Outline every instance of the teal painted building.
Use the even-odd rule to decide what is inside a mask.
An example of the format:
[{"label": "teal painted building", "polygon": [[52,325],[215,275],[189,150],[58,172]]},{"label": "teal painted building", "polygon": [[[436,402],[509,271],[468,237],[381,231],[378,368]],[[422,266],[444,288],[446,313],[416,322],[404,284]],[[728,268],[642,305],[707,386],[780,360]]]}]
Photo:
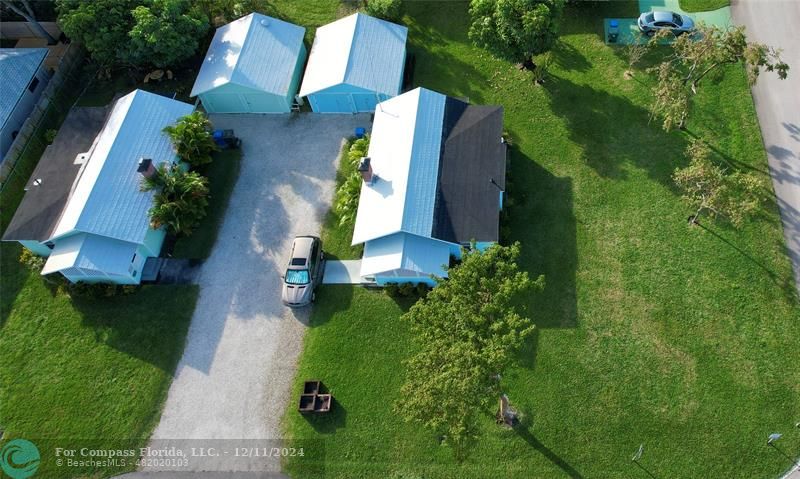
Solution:
[{"label": "teal painted building", "polygon": [[406,53],[407,28],[360,13],[356,13],[317,29],[299,95],[307,98],[313,111],[319,113],[347,113],[374,112],[377,104],[399,94],[402,87]]},{"label": "teal painted building", "polygon": [[432,286],[446,276],[451,257],[460,258],[463,248],[474,246],[481,251],[499,241],[499,222],[506,171],[506,146],[502,139],[503,109],[499,106],[476,106],[421,87],[381,103],[376,111],[368,153],[370,166],[362,183],[352,245],[364,244],[360,275],[363,281],[383,286],[390,283],[424,283]]},{"label": "teal painted building", "polygon": [[[165,230],[150,228],[149,211],[153,204],[154,191],[141,191],[142,174],[139,170],[140,159],[149,159],[153,166],[177,160],[170,140],[162,129],[195,110],[191,105],[139,89],[117,100],[107,117],[103,108],[75,109],[65,121],[78,124],[64,126],[75,130],[66,143],[77,143],[77,156],[54,155],[43,157],[33,174],[25,195],[3,237],[3,241],[17,241],[34,253],[47,258],[42,274],[60,273],[72,282],[128,284],[139,284],[145,260],[159,255],[165,236]],[[84,114],[98,118],[97,127],[91,134]],[[79,135],[85,126],[87,131],[85,138]]]},{"label": "teal painted building", "polygon": [[252,13],[217,29],[190,94],[199,98],[205,110],[210,113],[289,113],[294,104],[307,54],[303,41],[305,28],[257,13]]}]

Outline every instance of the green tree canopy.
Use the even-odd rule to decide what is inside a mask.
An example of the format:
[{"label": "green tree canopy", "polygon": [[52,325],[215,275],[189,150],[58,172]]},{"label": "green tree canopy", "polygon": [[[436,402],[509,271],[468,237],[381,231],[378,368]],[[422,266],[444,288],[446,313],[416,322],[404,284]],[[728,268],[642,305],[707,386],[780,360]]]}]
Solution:
[{"label": "green tree canopy", "polygon": [[57,0],[58,22],[67,36],[81,42],[90,54],[92,59],[103,67],[109,67],[118,64],[146,67],[150,66],[163,67],[174,66],[195,53],[203,36],[208,29],[207,15],[198,8],[193,8],[190,0]]},{"label": "green tree canopy", "polygon": [[194,167],[210,163],[212,159],[212,153],[218,149],[212,138],[210,121],[204,113],[198,110],[180,118],[176,124],[165,127],[163,131],[170,137],[177,155],[183,161]]},{"label": "green tree canopy", "polygon": [[564,0],[472,0],[469,7],[472,19],[468,37],[477,45],[484,48],[496,56],[510,61],[528,63],[534,55],[542,54],[550,50],[557,38],[560,20],[563,12]]},{"label": "green tree canopy", "polygon": [[700,140],[694,140],[686,150],[691,163],[687,167],[676,170],[673,177],[677,185],[681,190],[683,199],[697,210],[691,218],[694,223],[705,212],[713,218],[721,217],[738,227],[755,214],[766,199],[764,194],[766,187],[761,178],[752,173],[733,172],[729,173],[722,167],[712,162],[710,149],[707,144]]},{"label": "green tree canopy", "polygon": [[475,421],[478,414],[498,399],[500,392],[499,376],[511,362],[513,354],[533,330],[532,320],[520,314],[517,307],[519,296],[543,287],[543,276],[533,282],[516,264],[520,249],[518,243],[508,247],[495,245],[482,252],[476,250],[465,252],[462,263],[448,271],[449,278],[441,281],[426,297],[418,302],[402,317],[411,323],[411,329],[421,349],[405,362],[407,374],[396,408],[406,420],[417,422],[446,437],[449,443],[461,450],[475,434]]},{"label": "green tree canopy", "polygon": [[[671,44],[672,53],[659,65],[651,69],[656,72],[657,82],[654,88],[654,100],[651,106],[652,116],[661,118],[663,128],[668,131],[676,127],[683,128],[690,112],[692,98],[697,92],[703,80],[726,65],[741,63],[744,66],[750,86],[754,85],[762,71],[775,72],[781,80],[787,78],[789,67],[780,57],[780,50],[763,44],[748,42],[743,25],[724,29],[714,26],[699,25],[694,34],[678,36]],[[672,39],[672,33],[662,30],[650,42],[657,42],[666,38]]]},{"label": "green tree canopy", "polygon": [[207,16],[197,9],[193,8],[189,0],[153,0],[147,4],[136,7],[132,12],[134,22],[130,31],[129,62],[136,65],[151,65],[162,68],[176,65],[195,54],[199,46],[199,42],[208,30],[209,26]]},{"label": "green tree canopy", "polygon": [[368,15],[393,22],[397,22],[402,18],[404,9],[403,0],[365,0],[365,10]]},{"label": "green tree canopy", "polygon": [[93,60],[102,66],[107,67],[127,60],[129,40],[128,33],[133,23],[132,10],[143,4],[145,0],[57,0],[58,22],[61,29],[69,37],[83,44]]}]

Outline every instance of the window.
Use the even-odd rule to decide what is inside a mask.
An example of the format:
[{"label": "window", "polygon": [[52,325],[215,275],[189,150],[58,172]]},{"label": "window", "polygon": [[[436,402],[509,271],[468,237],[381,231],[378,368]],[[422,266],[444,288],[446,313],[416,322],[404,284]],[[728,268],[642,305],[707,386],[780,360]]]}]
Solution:
[{"label": "window", "polygon": [[306,263],[306,259],[304,258],[292,258],[291,263],[289,263],[293,266],[304,266]]},{"label": "window", "polygon": [[298,285],[304,285],[309,283],[310,279],[308,270],[287,270],[285,277],[285,281],[287,284]]},{"label": "window", "polygon": [[678,15],[674,13],[673,14],[673,23],[678,26],[681,26],[683,23],[682,18]]},{"label": "window", "polygon": [[36,89],[40,82],[38,78],[39,77],[34,77],[28,87],[28,90],[31,92],[35,92]]}]

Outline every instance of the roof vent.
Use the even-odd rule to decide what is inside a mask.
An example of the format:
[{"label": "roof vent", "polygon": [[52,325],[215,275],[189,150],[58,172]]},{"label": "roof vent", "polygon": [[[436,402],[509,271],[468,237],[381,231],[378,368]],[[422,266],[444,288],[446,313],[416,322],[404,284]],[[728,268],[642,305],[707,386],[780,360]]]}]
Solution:
[{"label": "roof vent", "polygon": [[263,27],[267,27],[269,24],[269,20],[266,18],[260,20],[260,23]]},{"label": "roof vent", "polygon": [[371,165],[371,157],[362,157],[359,162],[357,170],[361,175],[364,182],[369,185],[373,183],[374,176],[373,171]]},{"label": "roof vent", "polygon": [[156,170],[154,165],[151,159],[147,158],[140,158],[138,163],[137,172],[146,178],[152,178],[155,174]]}]

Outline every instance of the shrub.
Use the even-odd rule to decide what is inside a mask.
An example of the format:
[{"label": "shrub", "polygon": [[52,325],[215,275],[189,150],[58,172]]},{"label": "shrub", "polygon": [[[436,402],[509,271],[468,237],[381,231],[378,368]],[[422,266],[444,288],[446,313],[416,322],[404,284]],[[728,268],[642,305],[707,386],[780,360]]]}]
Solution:
[{"label": "shrub", "polygon": [[45,141],[48,145],[53,143],[55,138],[56,138],[58,131],[54,129],[49,129],[44,132],[44,137]]},{"label": "shrub", "polygon": [[187,172],[178,165],[170,165],[163,163],[158,167],[154,176],[145,180],[142,185],[142,191],[157,190],[154,200],[154,205],[149,212],[151,227],[155,229],[165,227],[170,233],[177,234],[189,235],[207,213],[209,189],[208,180],[196,172]]},{"label": "shrub", "polygon": [[166,126],[163,130],[170,138],[177,155],[183,161],[194,167],[210,163],[212,159],[212,153],[218,149],[212,138],[210,120],[200,111],[196,111],[188,115],[181,117],[175,125]]},{"label": "shrub", "polygon": [[35,254],[28,249],[27,248],[23,248],[19,258],[20,263],[28,268],[33,271],[40,273],[45,263],[45,258],[42,257]]},{"label": "shrub", "polygon": [[430,289],[427,284],[423,283],[418,283],[416,286],[415,291],[416,295],[420,298],[425,298],[430,290]]},{"label": "shrub", "polygon": [[371,16],[393,22],[397,22],[402,18],[404,8],[402,0],[367,0],[365,6],[366,13]]},{"label": "shrub", "polygon": [[404,282],[399,285],[399,292],[400,296],[404,297],[408,297],[412,295],[414,293],[415,289],[415,285],[409,282]]},{"label": "shrub", "polygon": [[346,178],[343,184],[337,190],[336,199],[334,208],[340,219],[339,225],[344,225],[354,220],[357,212],[362,182],[361,176],[357,170],[358,164],[361,158],[367,155],[370,139],[368,135],[363,138],[353,141],[347,152],[346,159],[347,163],[344,168]]},{"label": "shrub", "polygon": [[92,284],[81,282],[68,284],[67,290],[72,297],[99,298],[109,298],[120,295],[127,295],[135,293],[139,289],[139,285],[122,285],[102,283],[92,283]]},{"label": "shrub", "polygon": [[388,296],[393,297],[398,297],[399,295],[399,288],[397,283],[387,283],[384,288],[384,290]]}]

